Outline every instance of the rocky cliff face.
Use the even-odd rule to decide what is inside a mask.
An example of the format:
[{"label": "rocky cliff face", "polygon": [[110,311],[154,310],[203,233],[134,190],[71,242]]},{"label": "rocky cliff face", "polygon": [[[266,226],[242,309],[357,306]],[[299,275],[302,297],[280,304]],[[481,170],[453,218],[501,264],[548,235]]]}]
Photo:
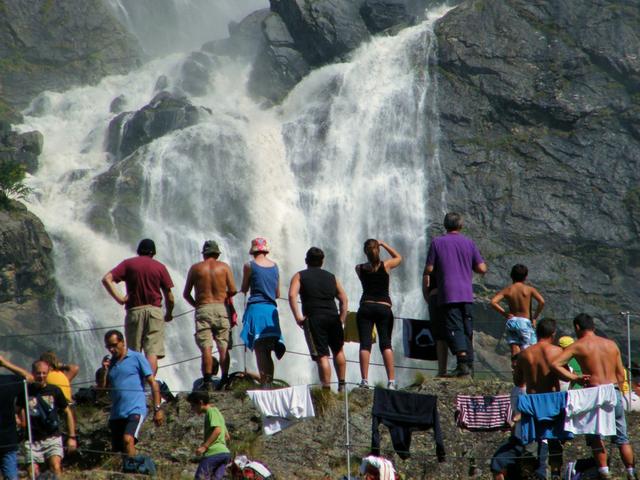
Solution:
[{"label": "rocky cliff face", "polygon": [[[638,311],[637,297],[640,269],[639,213],[640,187],[640,56],[640,11],[635,7],[615,1],[496,1],[474,0],[461,4],[437,24],[439,46],[437,60],[441,137],[441,163],[446,179],[447,208],[467,213],[469,233],[476,238],[492,269],[481,285],[493,292],[507,281],[511,265],[520,262],[529,265],[531,279],[549,300],[547,313],[557,318],[569,318],[582,310],[598,316],[606,332],[623,336],[621,310]],[[640,329],[634,328],[634,349],[638,348]]]},{"label": "rocky cliff face", "polygon": [[[50,344],[51,337],[40,337],[18,338],[23,334],[33,332],[51,331],[55,315],[53,307],[53,301],[55,297],[55,282],[53,278],[52,244],[40,220],[32,214],[19,202],[11,202],[8,209],[0,209],[0,351],[4,353],[9,352],[12,359],[26,366]],[[14,348],[16,341],[20,344],[19,350]]]},{"label": "rocky cliff face", "polygon": [[70,0],[62,2],[47,1],[27,2],[19,0],[0,0],[0,100],[0,116],[3,103],[15,108],[24,108],[31,99],[44,90],[61,90],[71,86],[96,82],[106,74],[123,73],[139,63],[139,49],[136,42],[114,18],[101,0]]}]

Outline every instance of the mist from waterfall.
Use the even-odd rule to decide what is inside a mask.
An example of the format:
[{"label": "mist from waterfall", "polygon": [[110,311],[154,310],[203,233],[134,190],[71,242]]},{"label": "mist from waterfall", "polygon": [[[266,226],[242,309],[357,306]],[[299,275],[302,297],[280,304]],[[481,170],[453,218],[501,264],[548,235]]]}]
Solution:
[{"label": "mist from waterfall", "polygon": [[[319,68],[300,82],[281,106],[264,109],[250,98],[245,88],[251,67],[240,61],[221,57],[205,96],[193,98],[192,103],[211,109],[197,125],[172,132],[134,152],[142,168],[141,237],[156,240],[158,260],[166,264],[174,281],[175,315],[191,309],[181,298],[188,266],[199,260],[203,240],[218,239],[222,252],[221,260],[230,263],[239,285],[251,238],[265,235],[273,246],[271,256],[280,266],[282,296],[286,296],[290,276],[304,267],[304,254],[311,245],[323,248],[327,256],[325,267],[336,274],[348,292],[351,310],[356,310],[361,290],[353,266],[365,260],[361,244],[370,236],[387,241],[403,255],[404,263],[392,273],[391,292],[396,316],[425,318],[420,286],[431,212],[443,210],[429,195],[432,184],[442,184],[438,155],[438,129],[435,102],[436,88],[430,68],[434,53],[433,22],[445,11],[438,11],[420,25],[406,29],[392,37],[376,37],[352,53],[351,61]],[[183,53],[151,61],[130,75],[107,77],[98,85],[57,93],[45,92],[38,100],[39,112],[27,110],[21,130],[39,129],[46,138],[38,172],[28,180],[35,193],[28,207],[42,219],[54,243],[54,258],[60,293],[59,309],[73,329],[122,325],[124,312],[101,287],[100,278],[122,259],[135,255],[135,245],[121,242],[115,234],[98,233],[87,219],[93,204],[92,184],[113,165],[104,150],[106,129],[114,115],[108,110],[112,99],[124,93],[130,112],[150,102],[158,76],[167,75],[170,90],[178,85]],[[193,317],[191,313],[176,318],[166,329],[167,357],[161,361],[159,375],[174,389],[188,389],[200,373],[199,353],[193,338]],[[315,367],[309,358],[295,353],[308,353],[301,330],[295,325],[286,302],[280,301],[279,308],[288,353],[276,366],[276,376],[295,384],[317,381]],[[80,333],[66,344],[70,359],[88,366],[81,377],[90,379],[104,352],[101,331]],[[253,355],[235,347],[232,353],[232,370],[255,367]],[[402,355],[400,320],[393,331],[397,364],[410,364]],[[359,381],[358,365],[349,364],[347,381]],[[371,366],[371,381],[384,378],[384,369]],[[357,345],[347,345],[347,359],[357,360]],[[240,316],[243,310],[241,294],[235,301]],[[381,362],[376,346],[371,361]],[[234,329],[234,340],[239,343],[239,328]]]},{"label": "mist from waterfall", "polygon": [[144,50],[152,56],[198,49],[204,42],[228,36],[227,26],[230,21],[238,21],[248,14],[260,8],[269,8],[268,0],[229,0],[225,1],[215,0],[105,0],[116,18],[132,33],[136,36]]}]

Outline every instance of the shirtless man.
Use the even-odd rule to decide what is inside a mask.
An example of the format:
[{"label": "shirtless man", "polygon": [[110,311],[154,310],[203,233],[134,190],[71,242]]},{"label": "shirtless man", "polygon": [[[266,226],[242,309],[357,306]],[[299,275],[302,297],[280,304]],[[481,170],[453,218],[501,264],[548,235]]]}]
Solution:
[{"label": "shirtless man", "polygon": [[[556,372],[552,370],[552,362],[564,351],[561,347],[554,345],[554,339],[556,332],[556,321],[550,318],[545,318],[539,322],[536,328],[537,343],[522,351],[518,356],[513,375],[514,385],[519,386],[526,384],[526,394],[560,392],[559,379]],[[559,474],[562,464],[562,446],[559,441],[550,439],[546,441],[540,441],[538,445],[538,456],[539,466],[536,472],[540,478],[546,478],[546,466],[548,458],[553,478],[559,478]]]},{"label": "shirtless man", "polygon": [[[583,313],[575,317],[573,324],[578,340],[563,351],[552,363],[552,368],[563,380],[575,382],[579,381],[588,386],[595,386],[609,384],[617,384],[617,403],[615,408],[616,428],[616,434],[612,441],[618,446],[622,460],[626,468],[628,480],[637,480],[634,464],[634,454],[627,435],[627,429],[620,389],[624,382],[624,370],[620,352],[615,342],[596,335],[593,318]],[[599,435],[587,436],[587,442],[591,447],[595,458],[599,466],[600,478],[605,479],[613,478],[610,473],[607,464],[607,455],[604,443]],[[576,358],[582,370],[582,377],[563,368],[571,358]]]},{"label": "shirtless man", "polygon": [[[237,293],[232,271],[227,263],[218,261],[220,250],[216,241],[208,240],[203,244],[202,253],[204,260],[192,265],[188,273],[183,295],[184,299],[195,308],[196,342],[201,351],[202,357],[201,367],[204,381],[203,387],[208,390],[212,389],[213,362],[212,355],[213,342],[215,338],[219,354],[219,361],[222,375],[220,387],[224,385],[228,377],[229,361],[228,349],[231,333],[231,328],[228,310],[224,301]],[[195,289],[195,300],[191,292]]]},{"label": "shirtless man", "polygon": [[[518,354],[521,350],[535,344],[537,340],[535,333],[536,321],[544,308],[545,300],[535,288],[525,284],[528,273],[527,266],[520,264],[513,266],[510,274],[513,284],[505,288],[493,297],[491,301],[491,306],[507,319],[506,328],[507,340],[510,345],[512,356]],[[533,318],[531,316],[531,309],[532,299],[536,299],[537,305]],[[507,300],[509,307],[509,312],[499,305],[503,299]]]}]

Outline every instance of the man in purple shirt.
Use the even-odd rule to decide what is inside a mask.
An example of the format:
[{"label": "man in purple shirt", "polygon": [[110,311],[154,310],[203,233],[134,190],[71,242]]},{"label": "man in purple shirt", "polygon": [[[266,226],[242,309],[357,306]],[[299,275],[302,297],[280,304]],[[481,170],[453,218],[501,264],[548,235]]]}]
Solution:
[{"label": "man in purple shirt", "polygon": [[457,356],[457,366],[450,376],[466,376],[472,374],[473,364],[473,327],[470,307],[473,302],[472,280],[474,271],[480,274],[486,273],[487,267],[474,242],[460,233],[463,226],[462,216],[454,211],[446,214],[443,224],[448,233],[433,240],[430,246],[423,276],[423,290],[427,291],[429,284],[429,274],[435,271],[438,288],[437,300],[442,314],[437,319],[433,320],[433,332],[438,344],[437,348],[438,356],[447,355],[447,347]]}]

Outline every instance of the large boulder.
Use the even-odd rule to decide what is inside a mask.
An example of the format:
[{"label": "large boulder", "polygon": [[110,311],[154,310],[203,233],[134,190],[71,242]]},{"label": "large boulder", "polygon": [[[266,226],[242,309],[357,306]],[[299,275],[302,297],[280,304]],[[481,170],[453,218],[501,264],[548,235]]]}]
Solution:
[{"label": "large boulder", "polygon": [[114,18],[101,0],[66,0],[62,2],[10,0],[3,0],[0,4],[0,94],[9,106],[24,108],[30,100],[44,90],[62,90],[74,85],[94,83],[107,74],[126,72],[140,63],[140,50],[137,43]]},{"label": "large boulder", "polygon": [[345,58],[348,53],[370,37],[369,32],[360,14],[359,10],[362,4],[362,0],[338,2],[331,0],[270,0],[271,10],[281,16],[295,42],[298,49],[310,65],[315,66],[321,65]]},{"label": "large boulder", "polygon": [[110,122],[108,130],[106,150],[117,158],[123,158],[131,154],[138,148],[172,131],[193,125],[198,122],[201,109],[195,106],[186,98],[174,95],[168,92],[160,92],[146,106],[135,112],[125,112],[118,115]]},{"label": "large boulder", "polygon": [[7,208],[0,209],[0,339],[0,353],[25,366],[44,350],[51,347],[51,338],[47,336],[38,336],[41,332],[51,331],[51,325],[55,324],[56,315],[54,311],[56,284],[53,276],[52,243],[39,219],[32,214],[20,203],[12,201]]},{"label": "large boulder", "polygon": [[235,57],[239,56],[252,59],[261,50],[264,45],[263,24],[264,20],[270,15],[271,11],[267,8],[253,12],[239,22],[231,22],[228,27],[229,31],[229,38],[214,40],[206,43],[202,46],[202,50],[206,52],[218,55]]},{"label": "large boulder", "polygon": [[409,12],[405,0],[365,0],[360,10],[363,19],[370,32],[374,34],[382,32],[398,25],[407,26],[414,25],[419,17]]},{"label": "large boulder", "polygon": [[25,132],[21,134],[11,130],[4,130],[4,133],[0,127],[0,162],[6,162],[17,163],[24,166],[26,172],[33,173],[37,170],[38,164],[38,157],[42,151],[43,143],[43,135],[38,131]]},{"label": "large boulder", "polygon": [[266,98],[274,103],[279,103],[302,78],[310,72],[311,68],[300,51],[296,49],[296,45],[285,24],[281,17],[276,14],[271,14],[263,22],[263,33],[266,40],[262,50],[254,62],[248,86],[250,91],[255,95]]},{"label": "large boulder", "polygon": [[[640,54],[640,10],[612,0],[542,0],[534,3],[524,0],[472,0],[453,10],[437,24],[438,48],[436,65],[440,119],[440,163],[443,170],[448,209],[466,212],[468,230],[478,241],[491,269],[483,284],[491,293],[508,282],[508,271],[515,262],[528,264],[531,278],[548,299],[547,314],[566,320],[581,310],[600,316],[611,334],[624,331],[618,311],[636,311],[640,272],[640,134]],[[435,200],[433,216],[439,221],[443,205]],[[636,327],[634,344],[637,348],[639,331]]]}]

